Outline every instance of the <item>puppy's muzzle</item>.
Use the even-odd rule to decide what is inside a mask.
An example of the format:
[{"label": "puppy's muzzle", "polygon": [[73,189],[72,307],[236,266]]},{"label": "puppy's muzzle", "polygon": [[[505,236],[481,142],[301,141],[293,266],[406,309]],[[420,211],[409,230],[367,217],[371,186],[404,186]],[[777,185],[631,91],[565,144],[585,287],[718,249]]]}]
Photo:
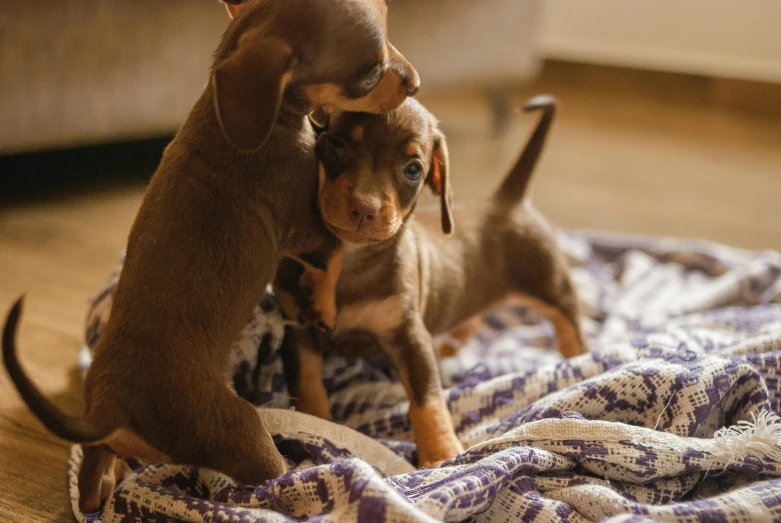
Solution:
[{"label": "puppy's muzzle", "polygon": [[385,73],[379,83],[370,94],[352,107],[342,107],[343,110],[374,113],[384,113],[395,109],[401,105],[408,96],[413,96],[418,93],[420,86],[420,79],[416,69],[389,43],[389,52],[388,65]]},{"label": "puppy's muzzle", "polygon": [[406,91],[407,96],[414,96],[418,93],[420,86],[420,77],[415,69],[392,44],[389,44],[389,69],[400,77],[402,86]]},{"label": "puppy's muzzle", "polygon": [[362,227],[371,225],[381,211],[381,202],[375,198],[359,196],[350,196],[347,204],[350,220],[356,231]]}]

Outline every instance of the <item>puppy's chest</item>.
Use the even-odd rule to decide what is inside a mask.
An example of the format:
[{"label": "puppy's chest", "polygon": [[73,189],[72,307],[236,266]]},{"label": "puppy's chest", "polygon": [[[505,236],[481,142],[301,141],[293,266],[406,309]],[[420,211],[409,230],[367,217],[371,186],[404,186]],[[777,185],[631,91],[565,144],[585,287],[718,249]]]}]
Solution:
[{"label": "puppy's chest", "polygon": [[381,337],[390,336],[403,322],[405,315],[405,298],[399,294],[387,297],[375,299],[369,298],[338,306],[335,329],[336,333],[357,329],[369,331]]},{"label": "puppy's chest", "polygon": [[354,329],[368,330],[380,336],[389,336],[404,321],[410,301],[409,296],[399,284],[396,275],[389,271],[380,270],[370,271],[356,271],[344,270],[337,286],[337,312],[335,328],[336,333]]}]

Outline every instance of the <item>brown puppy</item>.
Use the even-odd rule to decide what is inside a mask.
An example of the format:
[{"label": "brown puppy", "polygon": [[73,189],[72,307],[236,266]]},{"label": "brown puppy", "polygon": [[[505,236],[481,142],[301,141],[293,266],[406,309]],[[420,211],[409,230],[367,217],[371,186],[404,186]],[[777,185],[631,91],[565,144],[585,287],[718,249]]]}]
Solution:
[{"label": "brown puppy", "polygon": [[[419,89],[417,73],[386,40],[386,6],[382,0],[254,0],[242,7],[229,25],[216,52],[210,80],[182,128],[167,149],[150,184],[129,237],[125,262],[113,299],[112,313],[102,334],[85,382],[86,410],[80,418],[64,414],[40,393],[21,368],[15,354],[15,334],[21,311],[21,298],[12,308],[3,332],[4,364],[24,400],[50,431],[62,438],[83,444],[84,457],[79,479],[82,511],[93,512],[115,487],[113,468],[116,456],[211,467],[241,482],[255,484],[285,472],[285,464],[254,408],[231,391],[224,369],[228,350],[274,275],[282,252],[307,258],[309,252],[327,253],[317,258],[312,283],[329,282],[324,269],[340,243],[323,225],[316,208],[318,166],[315,154],[315,135],[305,115],[317,106],[374,112],[390,111]],[[324,313],[326,322],[333,322],[333,307]]]},{"label": "brown puppy", "polygon": [[[523,198],[556,108],[552,98],[540,97],[531,101],[526,110],[543,109],[544,115],[519,160],[491,200],[466,204],[451,211],[451,191],[448,179],[448,157],[445,139],[432,116],[412,98],[387,116],[348,113],[333,116],[326,131],[318,138],[317,151],[321,162],[319,200],[324,223],[346,244],[342,270],[337,289],[337,316],[334,339],[325,344],[315,336],[296,333],[299,382],[294,388],[303,410],[328,418],[328,404],[320,378],[322,350],[339,350],[352,341],[366,342],[365,330],[371,332],[394,365],[410,399],[409,415],[418,447],[419,465],[431,466],[462,452],[443,395],[431,336],[454,329],[471,330],[462,326],[476,323],[472,318],[504,299],[519,297],[538,305],[556,328],[560,351],[568,357],[583,353],[585,346],[579,326],[579,307],[565,258],[558,248],[552,228]],[[425,184],[441,199],[440,209],[412,211]],[[280,269],[277,287],[295,286],[294,278],[283,279],[292,262],[286,262]],[[459,226],[452,236],[454,216]]]}]

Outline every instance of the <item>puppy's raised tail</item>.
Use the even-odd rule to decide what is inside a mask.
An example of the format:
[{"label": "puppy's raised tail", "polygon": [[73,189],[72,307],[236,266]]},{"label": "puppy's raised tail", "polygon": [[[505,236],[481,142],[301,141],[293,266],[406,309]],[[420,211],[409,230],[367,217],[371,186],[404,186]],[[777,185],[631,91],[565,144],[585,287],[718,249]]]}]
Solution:
[{"label": "puppy's raised tail", "polygon": [[13,382],[26,404],[47,429],[60,438],[77,443],[93,443],[106,438],[110,433],[91,424],[82,418],[69,416],[60,410],[47,398],[40,391],[24,372],[17,359],[15,337],[23,306],[24,296],[21,296],[13,305],[9,312],[3,329],[2,346],[3,359],[4,365]]},{"label": "puppy's raised tail", "polygon": [[543,113],[534,131],[519,158],[501,185],[494,194],[494,200],[497,207],[509,210],[523,200],[527,190],[533,172],[545,143],[549,129],[554,118],[556,110],[556,103],[553,97],[545,95],[533,97],[524,107],[522,111],[527,112],[542,110]]}]

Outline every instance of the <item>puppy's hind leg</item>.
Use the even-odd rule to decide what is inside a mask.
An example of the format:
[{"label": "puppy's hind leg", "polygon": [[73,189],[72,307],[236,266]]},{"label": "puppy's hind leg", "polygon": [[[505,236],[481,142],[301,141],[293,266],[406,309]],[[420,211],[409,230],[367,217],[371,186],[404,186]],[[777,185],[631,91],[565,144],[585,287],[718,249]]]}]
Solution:
[{"label": "puppy's hind leg", "polygon": [[559,351],[566,359],[583,354],[588,350],[580,326],[580,307],[578,298],[568,272],[561,272],[566,266],[552,271],[558,281],[550,281],[543,292],[533,294],[519,288],[508,297],[508,301],[516,301],[528,306],[543,315],[553,326],[556,332],[558,347]]},{"label": "puppy's hind leg", "polygon": [[451,358],[457,356],[462,346],[466,344],[478,331],[483,321],[483,316],[478,314],[462,322],[448,332],[446,337],[436,347],[438,358]]},{"label": "puppy's hind leg", "polygon": [[546,319],[552,323],[556,331],[559,350],[564,357],[568,358],[585,353],[587,348],[580,326],[580,304],[571,276],[568,261],[558,247],[553,231],[541,217],[532,215],[524,228],[515,231],[507,242],[508,269],[507,278],[509,286],[512,290],[507,298],[512,301],[520,301],[541,313]]},{"label": "puppy's hind leg", "polygon": [[104,445],[98,445],[92,446],[82,445],[83,458],[81,467],[78,476],[78,482],[80,494],[79,505],[81,511],[86,514],[93,513],[99,510],[101,505],[109,496],[113,492],[116,482],[114,466],[116,455]]},{"label": "puppy's hind leg", "polygon": [[157,438],[163,438],[166,444],[164,449],[170,457],[170,462],[210,468],[227,475],[242,484],[257,485],[286,473],[286,462],[277,449],[258,412],[251,403],[238,397],[220,375],[214,375],[208,378],[202,376],[199,381],[200,396],[209,400],[189,405],[193,408],[171,410],[171,415],[160,422],[167,425],[161,428]]},{"label": "puppy's hind leg", "polygon": [[566,359],[583,354],[588,350],[580,325],[581,312],[580,303],[568,273],[564,277],[552,309],[542,311],[545,316],[553,325],[556,331],[559,351]]},{"label": "puppy's hind leg", "polygon": [[566,359],[583,354],[588,350],[578,323],[579,314],[577,306],[573,306],[568,302],[551,304],[525,294],[515,294],[510,299],[521,303],[538,312],[553,325],[556,332],[558,350]]},{"label": "puppy's hind leg", "polygon": [[[259,413],[253,406],[244,400],[234,396],[237,410],[240,420],[237,420],[236,431],[231,431],[231,435],[226,440],[226,455],[228,459],[225,470],[234,470],[228,474],[240,482],[256,485],[264,481],[275,478],[287,471],[287,467],[284,459],[276,448],[270,434],[262,423]],[[237,428],[243,426],[247,428],[246,433]]]}]

